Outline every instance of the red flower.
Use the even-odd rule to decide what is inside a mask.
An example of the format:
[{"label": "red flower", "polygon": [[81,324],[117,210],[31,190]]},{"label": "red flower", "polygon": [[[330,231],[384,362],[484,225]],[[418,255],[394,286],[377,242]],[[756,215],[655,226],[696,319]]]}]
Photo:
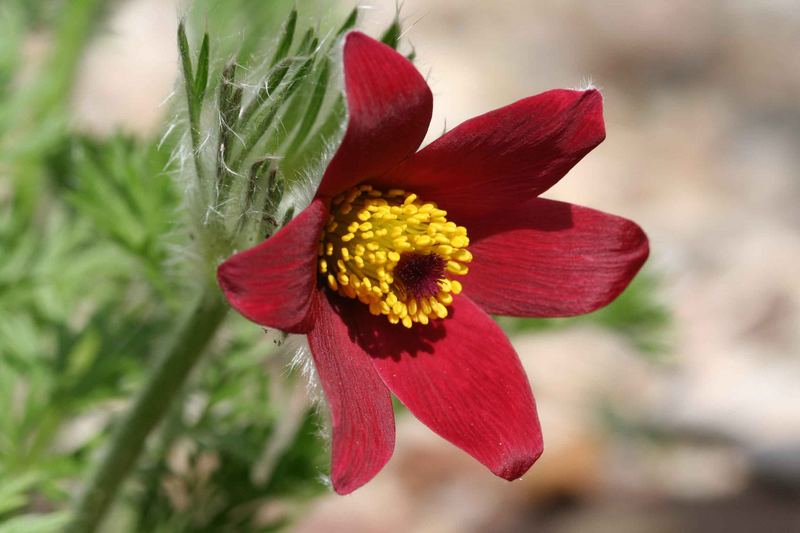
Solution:
[{"label": "red flower", "polygon": [[417,153],[431,119],[432,97],[427,84],[410,62],[388,47],[360,33],[351,32],[344,42],[344,77],[349,118],[344,139],[325,172],[314,199],[304,211],[268,240],[227,260],[218,269],[218,280],[232,306],[254,322],[289,332],[307,334],[315,365],[330,407],[332,422],[332,480],[335,491],[347,494],[372,478],[392,456],[395,433],[390,391],[435,432],[475,457],[497,475],[512,480],[524,474],[543,451],[541,433],[531,389],[512,345],[488,314],[549,317],[584,314],[609,303],[625,288],[648,256],[648,239],[634,222],[579,206],[538,198],[605,137],[601,96],[597,91],[552,90],[468,120]]}]

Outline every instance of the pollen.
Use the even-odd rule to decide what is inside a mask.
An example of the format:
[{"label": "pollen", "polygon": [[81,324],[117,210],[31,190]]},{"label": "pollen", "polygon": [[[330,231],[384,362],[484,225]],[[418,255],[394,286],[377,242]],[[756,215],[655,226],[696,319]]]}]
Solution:
[{"label": "pollen", "polygon": [[338,196],[332,201],[330,217],[323,229],[318,249],[320,278],[330,289],[345,297],[356,299],[368,306],[372,315],[385,315],[390,322],[410,328],[416,323],[427,325],[430,321],[447,317],[449,306],[462,287],[456,277],[467,275],[472,256],[468,249],[469,241],[466,228],[447,219],[447,213],[432,202],[424,202],[415,194],[397,189],[379,191],[368,185],[360,185]]}]

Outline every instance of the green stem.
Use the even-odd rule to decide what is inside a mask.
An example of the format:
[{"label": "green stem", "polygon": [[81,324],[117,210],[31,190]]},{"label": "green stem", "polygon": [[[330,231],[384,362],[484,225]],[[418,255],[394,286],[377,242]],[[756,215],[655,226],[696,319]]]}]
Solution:
[{"label": "green stem", "polygon": [[124,418],[116,429],[106,452],[76,504],[73,516],[64,529],[64,533],[91,533],[96,531],[120,487],[141,454],[147,437],[166,414],[192,370],[214,337],[226,314],[228,307],[216,287],[208,287],[189,310],[170,343],[165,346],[155,367]]}]

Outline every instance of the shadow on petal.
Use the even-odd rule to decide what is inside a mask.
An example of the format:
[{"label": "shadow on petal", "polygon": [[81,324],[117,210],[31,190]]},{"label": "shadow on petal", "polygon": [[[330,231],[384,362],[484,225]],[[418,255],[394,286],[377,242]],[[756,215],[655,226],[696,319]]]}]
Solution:
[{"label": "shadow on petal", "polygon": [[447,332],[445,322],[453,319],[455,313],[451,307],[449,316],[443,320],[434,320],[427,325],[416,324],[410,329],[398,324],[391,324],[384,315],[376,316],[369,313],[368,306],[358,301],[329,293],[330,304],[337,313],[344,317],[347,324],[351,341],[357,344],[369,355],[376,358],[391,358],[398,361],[404,356],[413,357],[423,354],[434,355],[436,342],[445,338]]}]

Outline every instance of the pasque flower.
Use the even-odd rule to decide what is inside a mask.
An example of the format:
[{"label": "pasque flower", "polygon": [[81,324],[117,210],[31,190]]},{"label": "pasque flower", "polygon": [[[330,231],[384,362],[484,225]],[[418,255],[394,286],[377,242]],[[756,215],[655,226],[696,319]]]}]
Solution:
[{"label": "pasque flower", "polygon": [[259,245],[231,257],[218,268],[218,281],[232,306],[257,324],[307,336],[316,369],[329,406],[332,424],[332,484],[337,493],[348,493],[370,480],[392,455],[395,433],[390,391],[432,430],[475,457],[497,475],[510,480],[523,475],[543,451],[541,431],[531,389],[515,350],[489,314],[541,317],[569,316],[590,312],[612,301],[628,284],[648,256],[648,240],[640,228],[631,221],[575,205],[539,198],[605,137],[601,95],[595,90],[554,90],[527,98],[464,122],[418,152],[431,118],[432,96],[426,82],[410,62],[390,48],[356,31],[344,37],[343,56],[348,122],[342,142],[325,171],[312,203],[282,229]]}]

